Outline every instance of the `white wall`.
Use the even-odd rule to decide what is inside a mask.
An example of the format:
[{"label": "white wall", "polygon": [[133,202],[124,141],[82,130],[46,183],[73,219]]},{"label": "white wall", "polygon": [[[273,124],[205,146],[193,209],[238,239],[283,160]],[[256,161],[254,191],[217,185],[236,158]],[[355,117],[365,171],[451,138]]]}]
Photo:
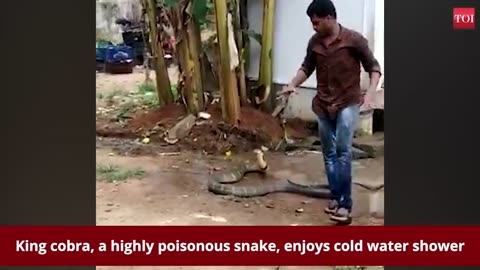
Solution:
[{"label": "white wall", "polygon": [[[384,61],[384,0],[376,0],[375,3],[375,13],[374,36],[374,54],[381,65],[383,74],[384,74],[385,70]],[[381,81],[378,88],[381,88],[383,81],[383,75]]]},{"label": "white wall", "polygon": [[[275,21],[274,47],[273,56],[273,79],[274,83],[284,84],[289,82],[295,74],[304,58],[307,43],[313,32],[312,26],[306,13],[306,9],[312,0],[276,0]],[[369,41],[371,46],[374,47],[375,27],[375,3],[380,0],[334,0],[337,10],[338,20],[342,25],[360,32],[366,36]],[[261,33],[262,29],[263,6],[262,1],[249,1],[248,13],[250,26],[252,30]],[[258,75],[260,54],[260,47],[258,43],[252,39],[251,57],[248,76],[253,79],[258,79]],[[316,87],[316,80],[313,74],[302,86],[312,88]],[[363,74],[364,79],[367,74]]]},{"label": "white wall", "polygon": [[[123,41],[121,27],[115,24],[115,20],[118,18],[126,18],[132,20],[138,20],[141,13],[141,4],[139,0],[96,0],[96,25],[97,31],[99,30],[111,40],[115,43],[119,43]],[[103,6],[109,6],[110,8],[104,10]]]},{"label": "white wall", "polygon": [[[308,41],[314,32],[309,19],[305,11],[312,0],[276,0],[274,45],[273,56],[273,82],[277,84],[287,84],[295,74],[303,61]],[[374,53],[383,69],[383,38],[384,10],[383,6],[384,0],[333,0],[337,10],[337,19],[344,26],[355,30],[361,33],[367,38]],[[295,117],[312,121],[316,119],[311,107],[311,101],[315,94],[316,80],[314,73],[302,86],[299,90],[299,95],[292,96],[285,111],[286,117]],[[263,4],[261,0],[257,1],[249,1],[248,13],[251,30],[262,33]],[[252,38],[251,43],[251,56],[248,75],[252,79],[258,79],[260,55],[260,45]],[[365,89],[368,85],[368,74],[362,71],[361,84]]]}]

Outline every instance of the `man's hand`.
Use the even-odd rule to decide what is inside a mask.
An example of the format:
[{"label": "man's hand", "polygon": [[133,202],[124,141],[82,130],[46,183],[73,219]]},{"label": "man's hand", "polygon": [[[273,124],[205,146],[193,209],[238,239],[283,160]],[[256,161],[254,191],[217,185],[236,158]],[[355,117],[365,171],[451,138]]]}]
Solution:
[{"label": "man's hand", "polygon": [[283,87],[281,93],[280,91],[280,96],[290,96],[292,94],[298,94],[295,87],[291,86],[292,85],[288,85]]},{"label": "man's hand", "polygon": [[374,109],[375,104],[376,100],[377,88],[379,81],[381,77],[381,73],[379,72],[372,72],[370,75],[370,85],[368,89],[364,95],[363,100],[361,107],[362,110],[370,110]]},{"label": "man's hand", "polygon": [[374,109],[376,89],[368,89],[363,98],[362,109],[367,110],[369,110]]},{"label": "man's hand", "polygon": [[283,87],[282,92],[281,90],[277,98],[288,97],[293,94],[298,94],[297,90],[296,92],[296,87],[301,85],[302,83],[306,81],[308,77],[306,73],[303,69],[298,69],[297,73],[290,83],[287,85]]}]

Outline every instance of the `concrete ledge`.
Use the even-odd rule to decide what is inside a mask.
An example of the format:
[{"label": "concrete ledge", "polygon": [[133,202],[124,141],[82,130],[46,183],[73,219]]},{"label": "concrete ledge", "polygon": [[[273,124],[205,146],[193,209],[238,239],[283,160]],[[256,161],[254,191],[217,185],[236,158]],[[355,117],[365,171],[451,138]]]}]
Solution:
[{"label": "concrete ledge", "polygon": [[354,147],[362,150],[368,153],[369,156],[375,158],[375,157],[379,157],[384,155],[384,138],[383,134],[377,134],[379,135],[367,136],[362,136],[354,139],[353,145]]}]

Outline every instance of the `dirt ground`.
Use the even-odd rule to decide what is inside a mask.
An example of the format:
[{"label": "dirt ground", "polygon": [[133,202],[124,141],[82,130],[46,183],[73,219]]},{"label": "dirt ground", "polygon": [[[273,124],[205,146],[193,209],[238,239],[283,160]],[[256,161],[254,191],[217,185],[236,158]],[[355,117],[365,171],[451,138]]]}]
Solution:
[{"label": "dirt ground", "polygon": [[[220,171],[241,159],[253,158],[253,154],[237,157],[227,160],[220,156],[191,152],[185,152],[168,155],[129,156],[119,151],[120,147],[113,150],[107,146],[110,139],[97,140],[97,163],[115,165],[133,170],[141,169],[147,173],[142,179],[130,179],[113,183],[101,181],[97,183],[97,223],[112,225],[187,225],[227,224],[232,225],[331,225],[327,215],[323,213],[324,201],[291,194],[272,194],[261,198],[243,199],[233,199],[212,194],[206,190],[206,183],[212,169]],[[272,152],[265,155],[271,167],[270,172],[274,176],[278,174],[297,177],[297,181],[306,181],[302,179],[326,182],[323,169],[321,155],[315,153],[293,156]],[[383,159],[367,159],[354,162],[354,173],[357,178],[375,179],[383,178]],[[368,199],[366,193],[356,189],[355,194],[354,224],[365,225],[381,224],[381,221],[368,217]],[[245,183],[253,183],[263,180],[256,175],[246,177]],[[128,149],[130,143],[123,141],[123,148]],[[298,213],[297,209],[303,209],[303,213]]]},{"label": "dirt ground", "polygon": [[[234,154],[229,160],[223,155],[208,155],[204,152],[165,148],[158,144],[142,144],[129,139],[97,137],[97,146],[96,150],[97,164],[112,165],[131,170],[141,170],[146,173],[140,177],[133,176],[123,180],[113,181],[96,181],[97,225],[288,225],[292,226],[303,225],[333,225],[323,211],[326,201],[292,194],[271,194],[260,198],[236,199],[212,194],[206,190],[206,182],[212,171],[221,171],[239,159],[254,157],[252,153]],[[322,154],[312,153],[290,156],[277,152],[266,152],[266,158],[270,166],[270,174],[273,180],[289,176],[299,181],[326,181],[323,169]],[[130,91],[143,81],[143,74],[138,72],[130,75],[97,75],[97,92],[104,93],[114,90],[119,85],[123,85],[124,91]],[[354,209],[353,213],[354,225],[383,225],[383,220],[371,217],[368,210],[368,195],[366,191],[354,187]],[[383,158],[358,160],[354,162],[354,177],[359,179],[383,181],[384,169]],[[97,267],[97,269],[280,269],[333,269],[330,267],[177,267]],[[254,183],[263,180],[253,175],[246,178],[245,182]]]},{"label": "dirt ground", "polygon": [[[96,90],[97,94],[106,94],[113,91],[128,92],[134,90],[145,81],[145,77],[144,70],[139,67],[135,67],[133,74],[120,74],[112,75],[104,73],[98,72],[96,74]],[[179,73],[178,68],[172,67],[168,69],[169,76],[174,83],[178,80]],[[151,70],[150,74],[150,78],[155,81],[155,72]]]}]

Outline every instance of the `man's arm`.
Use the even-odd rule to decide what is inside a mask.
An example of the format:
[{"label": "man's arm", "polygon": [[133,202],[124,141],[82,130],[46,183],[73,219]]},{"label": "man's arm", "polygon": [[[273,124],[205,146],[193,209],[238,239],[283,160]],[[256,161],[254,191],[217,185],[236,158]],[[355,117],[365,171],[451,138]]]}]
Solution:
[{"label": "man's arm", "polygon": [[288,85],[290,87],[295,88],[299,86],[308,79],[308,77],[306,73],[303,69],[299,69],[294,77]]},{"label": "man's arm", "polygon": [[286,86],[282,92],[284,94],[289,94],[295,91],[295,89],[308,79],[314,71],[316,67],[315,56],[312,49],[313,47],[313,39],[311,39],[308,44],[305,57],[303,62],[296,74],[288,85]]},{"label": "man's arm", "polygon": [[359,34],[355,41],[355,46],[357,50],[360,60],[365,71],[369,73],[370,79],[370,85],[367,93],[371,91],[375,91],[378,85],[381,75],[382,75],[381,68],[377,60],[374,56],[373,53],[369,47],[367,39]]}]

